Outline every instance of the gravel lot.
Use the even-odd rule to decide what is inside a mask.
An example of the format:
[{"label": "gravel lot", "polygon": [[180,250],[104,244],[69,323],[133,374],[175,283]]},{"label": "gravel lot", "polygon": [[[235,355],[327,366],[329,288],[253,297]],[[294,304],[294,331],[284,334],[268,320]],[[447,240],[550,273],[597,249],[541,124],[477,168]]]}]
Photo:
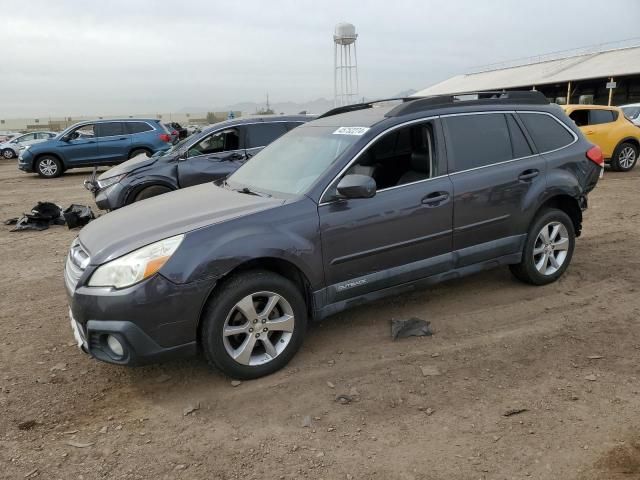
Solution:
[{"label": "gravel lot", "polygon": [[[516,282],[504,268],[348,311],[312,328],[300,353],[286,369],[272,376],[236,386],[198,359],[133,369],[99,363],[82,354],[73,343],[62,277],[64,255],[76,232],[58,226],[42,232],[11,233],[5,225],[0,230],[0,477],[56,479],[176,479],[291,479],[299,477],[333,479],[640,479],[640,326],[637,318],[640,311],[640,219],[639,215],[640,167],[628,174],[608,173],[593,193],[571,267],[559,283],[535,288]],[[80,183],[89,172],[73,172],[59,179],[45,180],[18,171],[14,161],[0,161],[0,220],[28,211],[39,199],[64,205],[92,201]],[[390,318],[422,317],[432,322],[434,337],[390,340]],[[333,401],[339,393],[355,394],[355,401],[345,405]],[[510,409],[527,409],[522,413],[504,416]]]}]

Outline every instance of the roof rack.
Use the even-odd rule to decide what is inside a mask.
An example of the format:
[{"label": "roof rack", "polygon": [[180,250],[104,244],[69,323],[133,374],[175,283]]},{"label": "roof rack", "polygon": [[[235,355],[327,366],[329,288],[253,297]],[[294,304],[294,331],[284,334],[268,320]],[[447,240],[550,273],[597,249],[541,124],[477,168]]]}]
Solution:
[{"label": "roof rack", "polygon": [[393,101],[402,101],[404,102],[413,100],[420,97],[399,97],[395,98],[390,98],[361,103],[342,106],[331,109],[317,117],[316,119],[327,117],[344,113],[372,108],[375,104]]},{"label": "roof rack", "polygon": [[[442,106],[454,105],[501,104],[550,104],[547,99],[540,91],[480,91],[449,95],[426,97],[415,97],[411,100],[397,106],[386,113],[385,117],[395,117],[418,112]],[[463,97],[473,97],[477,98],[465,98]]]}]

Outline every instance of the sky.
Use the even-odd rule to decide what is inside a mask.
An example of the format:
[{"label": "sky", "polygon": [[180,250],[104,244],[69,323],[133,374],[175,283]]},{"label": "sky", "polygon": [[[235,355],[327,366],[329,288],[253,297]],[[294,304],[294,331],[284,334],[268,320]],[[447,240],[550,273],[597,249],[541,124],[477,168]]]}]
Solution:
[{"label": "sky", "polygon": [[0,0],[2,24],[0,74],[0,118],[40,116],[174,112],[188,108],[206,111],[244,101],[263,102],[267,92],[272,102],[292,101],[301,102],[333,97],[333,29],[337,22],[350,22],[356,26],[360,87],[360,95],[368,98],[387,97],[407,89],[420,89],[479,65],[640,36],[640,0],[538,0],[532,1],[508,0],[263,0],[106,0]]}]

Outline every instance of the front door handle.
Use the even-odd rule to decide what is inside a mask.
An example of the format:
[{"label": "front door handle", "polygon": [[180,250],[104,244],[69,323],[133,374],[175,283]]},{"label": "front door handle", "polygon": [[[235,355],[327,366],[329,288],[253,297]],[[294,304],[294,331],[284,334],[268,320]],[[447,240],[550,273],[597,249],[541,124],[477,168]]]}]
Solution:
[{"label": "front door handle", "polygon": [[591,135],[595,133],[596,132],[592,130],[589,130],[585,131],[586,136],[587,135]]},{"label": "front door handle", "polygon": [[540,172],[536,169],[528,169],[521,173],[518,178],[521,181],[527,181],[532,179],[538,176]]},{"label": "front door handle", "polygon": [[422,198],[421,203],[430,207],[438,206],[449,198],[449,193],[440,191],[441,192],[434,192],[429,194]]}]

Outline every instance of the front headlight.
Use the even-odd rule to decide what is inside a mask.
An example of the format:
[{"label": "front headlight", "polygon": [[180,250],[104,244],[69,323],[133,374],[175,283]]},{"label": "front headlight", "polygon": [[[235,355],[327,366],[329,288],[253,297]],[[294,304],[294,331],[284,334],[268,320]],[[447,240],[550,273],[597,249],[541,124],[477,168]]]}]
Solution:
[{"label": "front headlight", "polygon": [[122,288],[130,286],[153,275],[169,260],[184,238],[183,234],[168,238],[141,248],[119,258],[102,265],[94,272],[89,281],[89,286],[96,287],[109,287]]},{"label": "front headlight", "polygon": [[20,146],[19,149],[25,151],[29,149],[31,145],[23,145],[25,146]]},{"label": "front headlight", "polygon": [[98,179],[97,182],[99,188],[102,189],[106,188],[119,182],[128,174],[124,174],[118,175],[103,179]]}]

